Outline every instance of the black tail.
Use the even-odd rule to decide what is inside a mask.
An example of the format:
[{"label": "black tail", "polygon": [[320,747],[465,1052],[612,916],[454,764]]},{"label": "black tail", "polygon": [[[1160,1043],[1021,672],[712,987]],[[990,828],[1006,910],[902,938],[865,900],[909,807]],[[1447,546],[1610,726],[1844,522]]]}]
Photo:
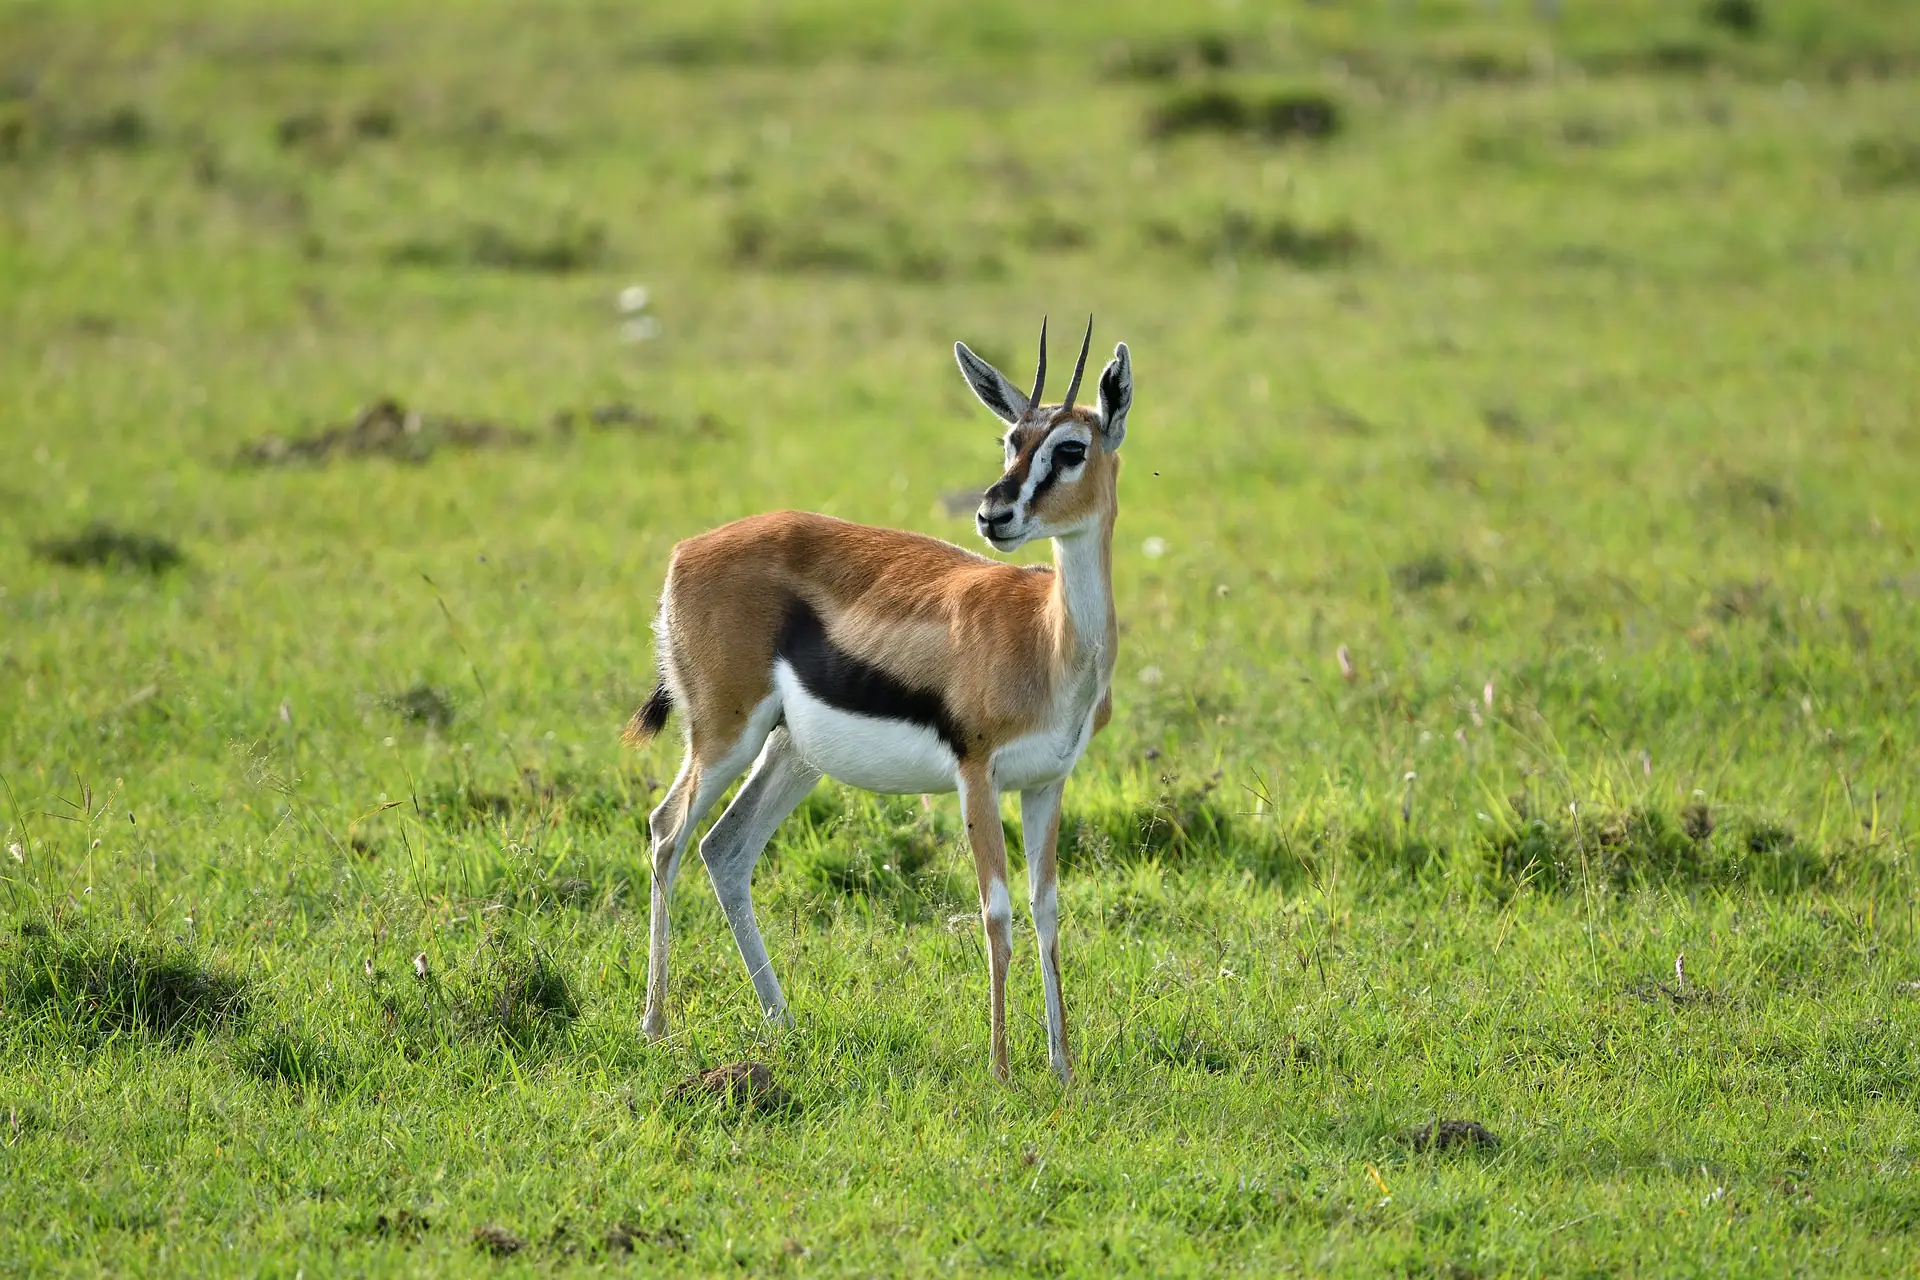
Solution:
[{"label": "black tail", "polygon": [[673,698],[663,678],[658,683],[645,704],[633,714],[624,731],[623,739],[626,744],[637,748],[645,745],[653,739],[666,724],[673,709]]}]

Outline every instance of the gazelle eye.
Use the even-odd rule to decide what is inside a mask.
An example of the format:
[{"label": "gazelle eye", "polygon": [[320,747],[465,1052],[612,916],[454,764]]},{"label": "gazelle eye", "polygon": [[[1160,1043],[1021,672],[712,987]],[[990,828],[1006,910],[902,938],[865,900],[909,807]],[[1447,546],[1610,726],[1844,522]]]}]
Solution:
[{"label": "gazelle eye", "polygon": [[1086,445],[1077,441],[1067,441],[1057,446],[1053,456],[1057,465],[1064,467],[1078,466],[1086,460]]}]

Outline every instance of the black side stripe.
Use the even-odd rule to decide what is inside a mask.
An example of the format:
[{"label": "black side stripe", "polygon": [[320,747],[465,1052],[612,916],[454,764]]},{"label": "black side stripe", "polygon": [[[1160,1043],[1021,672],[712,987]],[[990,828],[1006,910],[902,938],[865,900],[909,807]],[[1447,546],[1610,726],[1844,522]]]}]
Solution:
[{"label": "black side stripe", "polygon": [[831,641],[817,612],[805,600],[795,600],[788,610],[776,646],[776,656],[788,662],[809,694],[843,711],[876,718],[910,722],[933,730],[959,759],[967,755],[962,734],[937,691],[912,688],[884,670],[842,650]]}]

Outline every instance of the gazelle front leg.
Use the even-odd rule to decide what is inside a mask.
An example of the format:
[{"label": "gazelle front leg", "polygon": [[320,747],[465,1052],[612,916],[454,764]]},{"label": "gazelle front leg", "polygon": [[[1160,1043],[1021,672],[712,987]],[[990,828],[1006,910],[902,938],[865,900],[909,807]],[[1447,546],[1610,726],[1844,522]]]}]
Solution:
[{"label": "gazelle front leg", "polygon": [[990,989],[990,1068],[996,1077],[1004,1081],[1009,1074],[1005,1011],[1005,981],[1011,950],[1011,904],[1006,882],[1006,852],[997,796],[988,768],[984,763],[962,765],[959,778],[960,799],[976,871],[989,963]]},{"label": "gazelle front leg", "polygon": [[1030,887],[1030,903],[1035,929],[1044,991],[1050,1065],[1064,1084],[1071,1081],[1058,953],[1057,839],[1065,780],[1021,792],[1022,834]]}]

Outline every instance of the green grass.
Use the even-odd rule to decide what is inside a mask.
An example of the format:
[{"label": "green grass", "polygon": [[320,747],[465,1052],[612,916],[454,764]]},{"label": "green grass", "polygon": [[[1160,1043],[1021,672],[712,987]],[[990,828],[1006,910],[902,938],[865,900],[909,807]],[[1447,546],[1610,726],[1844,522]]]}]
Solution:
[{"label": "green grass", "polygon": [[[107,5],[45,0],[0,10],[0,779],[0,1270],[288,1274],[591,1269],[753,1273],[1906,1274],[1920,1242],[1915,835],[1920,826],[1920,346],[1920,29],[1900,4],[1518,5],[709,5]],[[986,1074],[984,961],[955,806],[822,788],[776,838],[756,879],[758,910],[799,1026],[770,1034],[697,866],[679,889],[670,1042],[643,1042],[647,813],[677,761],[676,742],[625,753],[617,733],[652,681],[648,620],[671,543],[736,515],[788,505],[972,540],[941,497],[994,475],[993,427],[951,366],[954,339],[1023,370],[1040,315],[1084,313],[1136,356],[1115,579],[1124,633],[1113,720],[1068,786],[1062,956],[1079,1080],[1063,1091],[1046,1070],[1032,939],[1017,934],[1012,1083]],[[697,1070],[761,1060],[790,1104],[734,1107],[674,1088]],[[1420,1151],[1410,1135],[1441,1119],[1479,1121],[1499,1143]],[[651,296],[640,326],[615,301],[636,282]]]}]

